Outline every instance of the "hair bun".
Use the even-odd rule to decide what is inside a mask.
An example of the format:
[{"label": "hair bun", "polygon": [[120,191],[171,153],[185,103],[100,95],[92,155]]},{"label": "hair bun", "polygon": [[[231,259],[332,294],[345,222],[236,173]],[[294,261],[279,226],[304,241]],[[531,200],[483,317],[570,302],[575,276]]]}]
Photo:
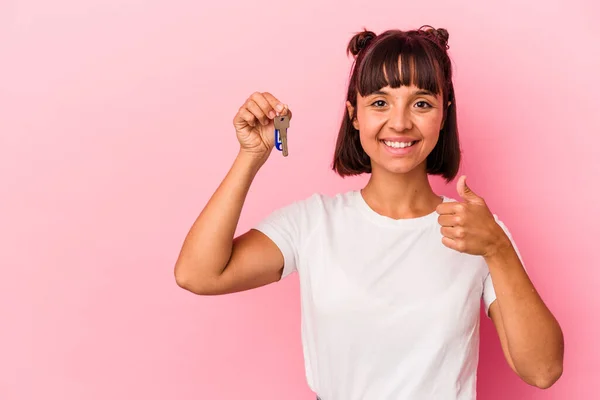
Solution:
[{"label": "hair bun", "polygon": [[439,28],[437,29],[427,25],[420,28],[419,31],[424,32],[432,36],[443,48],[448,49],[449,47],[448,42],[449,38],[449,34],[447,30],[443,28]]},{"label": "hair bun", "polygon": [[354,35],[350,41],[347,48],[347,53],[351,53],[353,56],[357,56],[360,52],[362,50],[378,35],[372,32],[365,29],[365,30]]},{"label": "hair bun", "polygon": [[449,34],[447,30],[443,28],[438,28],[440,29],[434,29],[434,34],[438,39],[444,47],[448,48],[449,46],[448,47]]}]

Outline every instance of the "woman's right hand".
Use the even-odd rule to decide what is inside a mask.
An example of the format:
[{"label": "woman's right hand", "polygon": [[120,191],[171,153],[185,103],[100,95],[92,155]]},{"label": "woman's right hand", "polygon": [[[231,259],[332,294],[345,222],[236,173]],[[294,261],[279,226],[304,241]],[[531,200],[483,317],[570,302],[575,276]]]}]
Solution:
[{"label": "woman's right hand", "polygon": [[292,114],[288,107],[268,92],[261,93],[255,91],[246,101],[238,111],[233,120],[233,124],[236,131],[237,138],[240,144],[240,150],[260,160],[266,160],[273,148],[275,143],[275,131],[273,119],[277,116],[282,115],[287,115],[292,119]]}]

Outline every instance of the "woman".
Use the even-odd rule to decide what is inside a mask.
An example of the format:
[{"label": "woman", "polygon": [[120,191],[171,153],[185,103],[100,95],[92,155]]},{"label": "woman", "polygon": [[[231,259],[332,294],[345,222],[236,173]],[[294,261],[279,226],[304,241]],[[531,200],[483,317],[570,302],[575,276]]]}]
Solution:
[{"label": "woman", "polygon": [[507,363],[525,382],[546,389],[562,374],[563,339],[560,327],[530,282],[508,229],[486,206],[485,200],[468,188],[464,177],[458,178],[459,201],[433,193],[427,175],[441,175],[450,183],[459,170],[460,156],[451,63],[447,53],[447,30],[428,28],[408,31],[390,30],[378,36],[368,30],[354,35],[347,48],[356,57],[347,93],[347,107],[336,145],[333,168],[341,176],[370,173],[366,187],[331,197],[317,194],[275,211],[250,231],[233,238],[249,185],[275,146],[273,117],[292,113],[270,93],[255,93],[245,102],[233,120],[241,148],[233,166],[192,227],[184,243],[174,271],[178,285],[196,294],[213,295],[246,290],[275,282],[295,271],[299,273],[302,310],[302,336],[308,385],[324,400],[441,399],[475,399],[481,299],[497,330]]}]

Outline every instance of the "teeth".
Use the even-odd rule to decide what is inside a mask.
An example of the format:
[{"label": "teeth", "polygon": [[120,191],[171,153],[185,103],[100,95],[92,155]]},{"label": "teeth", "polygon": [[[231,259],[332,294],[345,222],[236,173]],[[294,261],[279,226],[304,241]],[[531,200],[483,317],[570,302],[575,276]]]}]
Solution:
[{"label": "teeth", "polygon": [[406,142],[400,142],[388,141],[384,141],[385,144],[390,147],[397,148],[404,148],[412,146],[415,142],[416,141]]}]

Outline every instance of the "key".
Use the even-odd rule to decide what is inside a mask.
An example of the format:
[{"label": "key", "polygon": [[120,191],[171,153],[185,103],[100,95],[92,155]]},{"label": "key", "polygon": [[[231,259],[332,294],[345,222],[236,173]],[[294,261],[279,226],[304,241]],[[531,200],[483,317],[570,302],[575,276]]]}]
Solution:
[{"label": "key", "polygon": [[[276,116],[274,120],[274,125],[276,130],[278,131],[282,146],[282,152],[284,157],[288,156],[287,132],[287,130],[289,127],[289,116],[286,115]],[[277,131],[276,133],[276,139],[277,137]]]}]

